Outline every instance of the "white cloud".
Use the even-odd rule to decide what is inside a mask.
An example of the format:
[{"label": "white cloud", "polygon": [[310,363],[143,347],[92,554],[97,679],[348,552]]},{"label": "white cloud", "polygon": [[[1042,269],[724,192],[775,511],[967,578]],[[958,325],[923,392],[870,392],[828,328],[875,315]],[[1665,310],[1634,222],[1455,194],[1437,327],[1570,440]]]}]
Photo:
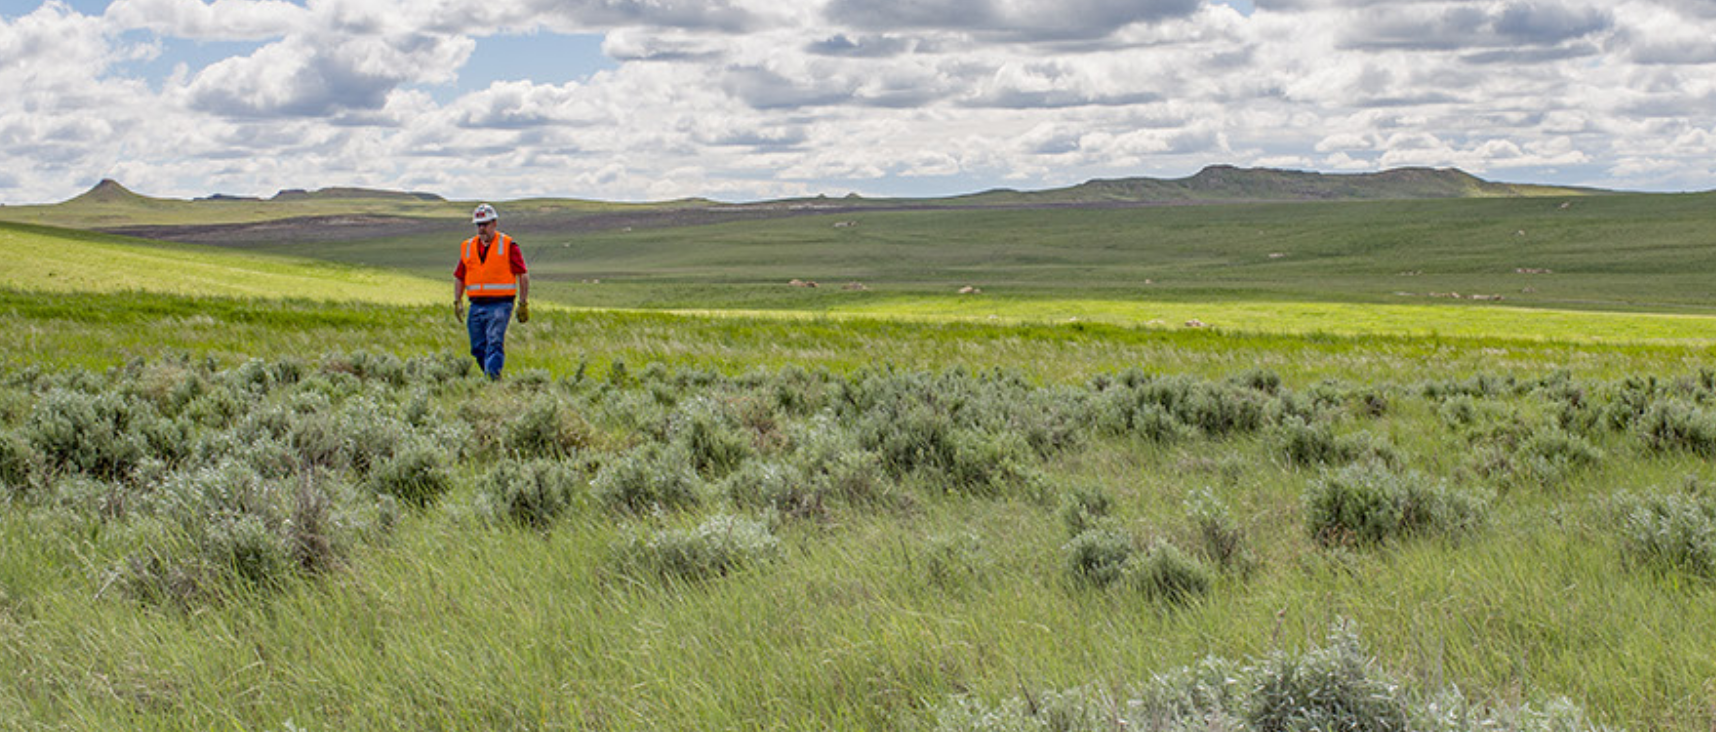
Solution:
[{"label": "white cloud", "polygon": [[211,5],[198,0],[113,0],[103,16],[105,21],[119,28],[149,30],[166,36],[202,40],[262,40],[278,38],[306,26],[310,19],[308,10],[283,0],[215,0]]},{"label": "white cloud", "polygon": [[[0,26],[0,163],[0,201],[58,200],[109,174],[156,195],[270,194],[278,188],[354,184],[428,189],[452,196],[563,195],[617,199],[710,195],[740,198],[838,191],[863,180],[868,192],[885,193],[907,178],[1030,188],[1125,175],[1187,175],[1212,162],[1357,171],[1397,165],[1456,166],[1578,184],[1711,188],[1716,114],[1716,14],[1708,0],[1427,0],[1258,0],[1250,17],[1200,0],[717,0],[115,0],[102,16],[84,16],[53,0]],[[448,93],[483,37],[533,31],[605,34],[601,49],[617,66],[557,84],[531,78],[559,61],[545,57],[483,88]],[[208,41],[244,41],[244,54],[139,78],[139,61]]]}]

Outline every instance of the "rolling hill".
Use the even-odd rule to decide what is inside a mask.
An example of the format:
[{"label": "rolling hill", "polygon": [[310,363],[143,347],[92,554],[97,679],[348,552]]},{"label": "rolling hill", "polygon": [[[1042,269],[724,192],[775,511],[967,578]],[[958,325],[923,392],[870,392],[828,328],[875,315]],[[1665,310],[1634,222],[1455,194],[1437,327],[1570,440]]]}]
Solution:
[{"label": "rolling hill", "polygon": [[[446,284],[393,271],[366,266],[266,254],[244,253],[206,246],[143,241],[96,233],[0,222],[0,287],[43,293],[145,292],[200,296],[328,301],[360,301],[400,305],[440,303],[446,299]],[[121,195],[109,190],[102,195]]]},{"label": "rolling hill", "polygon": [[[1090,181],[1073,187],[1036,191],[997,190],[939,198],[907,198],[823,197],[725,204],[698,198],[640,204],[606,203],[578,199],[542,198],[495,202],[511,213],[538,217],[625,216],[685,218],[688,211],[705,211],[708,220],[871,210],[1069,206],[1132,206],[1209,203],[1576,196],[1609,193],[1596,189],[1493,183],[1455,169],[1402,168],[1375,173],[1337,174],[1215,165],[1186,178],[1162,179],[1141,177]],[[85,193],[55,205],[0,207],[0,220],[89,229],[132,229],[145,226],[243,224],[286,219],[357,215],[446,220],[460,220],[475,202],[454,202],[433,193],[393,191],[346,187],[283,190],[266,200],[220,194],[193,200],[157,198],[135,193],[114,180],[103,180]]]}]

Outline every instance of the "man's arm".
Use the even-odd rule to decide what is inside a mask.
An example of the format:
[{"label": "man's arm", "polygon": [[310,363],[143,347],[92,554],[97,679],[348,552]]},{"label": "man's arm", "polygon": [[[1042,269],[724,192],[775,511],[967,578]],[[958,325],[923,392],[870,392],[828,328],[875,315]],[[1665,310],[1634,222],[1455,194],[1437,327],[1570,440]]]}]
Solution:
[{"label": "man's arm", "polygon": [[465,284],[462,277],[454,277],[454,293],[453,308],[456,320],[460,321],[464,321],[464,303],[463,298],[465,290]]}]

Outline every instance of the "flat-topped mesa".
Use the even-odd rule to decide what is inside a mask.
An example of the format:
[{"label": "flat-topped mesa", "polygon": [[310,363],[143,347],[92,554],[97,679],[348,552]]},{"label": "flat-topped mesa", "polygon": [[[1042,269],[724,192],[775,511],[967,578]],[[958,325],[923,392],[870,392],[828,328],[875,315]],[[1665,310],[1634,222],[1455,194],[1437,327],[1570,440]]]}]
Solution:
[{"label": "flat-topped mesa", "polygon": [[310,191],[303,189],[282,189],[271,200],[276,201],[347,199],[357,198],[445,202],[445,198],[434,193],[385,190],[350,187],[333,187]]}]

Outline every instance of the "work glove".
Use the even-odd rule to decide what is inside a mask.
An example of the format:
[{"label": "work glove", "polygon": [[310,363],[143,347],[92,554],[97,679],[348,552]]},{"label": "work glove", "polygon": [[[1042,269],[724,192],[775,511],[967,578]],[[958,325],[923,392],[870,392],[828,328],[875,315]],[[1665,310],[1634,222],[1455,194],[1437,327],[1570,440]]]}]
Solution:
[{"label": "work glove", "polygon": [[517,307],[515,312],[516,318],[519,323],[524,323],[528,322],[530,316],[527,302],[520,302]]},{"label": "work glove", "polygon": [[465,308],[463,300],[456,299],[453,304],[453,311],[457,322],[464,322],[464,314]]}]

